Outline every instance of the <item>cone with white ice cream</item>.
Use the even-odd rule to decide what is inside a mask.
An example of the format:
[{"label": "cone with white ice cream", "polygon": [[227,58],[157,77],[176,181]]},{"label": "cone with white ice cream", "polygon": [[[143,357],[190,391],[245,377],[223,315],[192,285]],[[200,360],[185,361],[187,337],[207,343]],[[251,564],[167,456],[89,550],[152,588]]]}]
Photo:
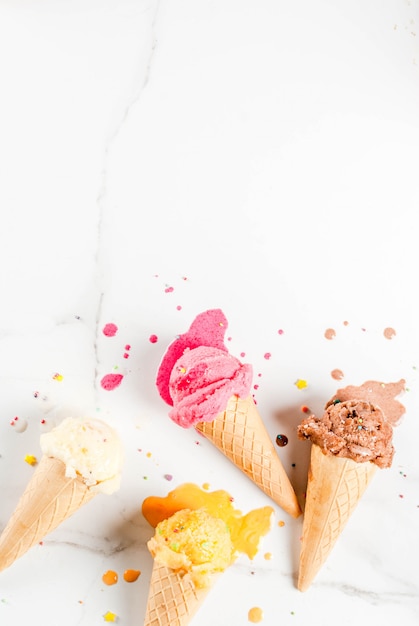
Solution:
[{"label": "cone with white ice cream", "polygon": [[228,322],[220,309],[213,309],[198,315],[187,333],[179,336],[169,347],[160,366],[156,382],[160,395],[172,408],[168,414],[174,422],[185,428],[193,427],[208,439],[247,476],[274,501],[293,517],[299,517],[301,511],[295,492],[250,393],[253,372],[250,364],[244,364],[228,353],[224,343],[224,336]]},{"label": "cone with white ice cream", "polygon": [[10,566],[19,558],[99,493],[112,493],[119,488],[122,459],[122,447],[118,436],[112,428],[99,419],[67,418],[59,426],[42,435],[40,441],[42,457],[18,502],[17,506],[0,536],[0,571]]},{"label": "cone with white ice cream", "polygon": [[[305,504],[298,581],[297,586],[300,591],[307,591],[330,554],[356,507],[379,467],[384,468],[391,466],[394,450],[392,443],[393,429],[392,424],[396,424],[405,408],[391,396],[402,392],[404,380],[397,384],[390,383],[387,389],[383,383],[369,381],[359,388],[349,387],[339,392],[328,404],[321,419],[311,416],[304,419],[298,428],[298,436],[302,439],[310,439],[312,443]],[[371,403],[378,400],[381,405]],[[351,393],[355,399],[348,399]]]}]

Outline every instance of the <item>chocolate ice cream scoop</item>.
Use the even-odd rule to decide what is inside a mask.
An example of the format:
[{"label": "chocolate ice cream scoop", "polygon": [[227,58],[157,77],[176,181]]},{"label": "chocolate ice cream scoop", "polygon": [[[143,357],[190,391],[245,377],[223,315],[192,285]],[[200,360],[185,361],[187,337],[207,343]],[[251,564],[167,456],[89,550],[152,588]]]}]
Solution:
[{"label": "chocolate ice cream scoop", "polygon": [[357,462],[371,461],[381,468],[390,467],[394,454],[394,449],[392,443],[393,429],[380,407],[363,400],[352,400],[342,401],[336,400],[327,406],[321,418],[312,415],[304,419],[298,427],[298,438],[303,439],[309,439],[321,448],[324,454],[333,455],[340,457],[350,458]]}]

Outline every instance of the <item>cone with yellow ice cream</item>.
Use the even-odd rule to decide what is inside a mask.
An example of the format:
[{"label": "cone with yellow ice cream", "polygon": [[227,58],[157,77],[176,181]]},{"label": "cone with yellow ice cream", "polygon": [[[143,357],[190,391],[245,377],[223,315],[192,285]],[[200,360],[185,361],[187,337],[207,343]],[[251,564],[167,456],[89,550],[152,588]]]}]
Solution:
[{"label": "cone with yellow ice cream", "polygon": [[122,453],[121,443],[115,431],[102,421],[94,419],[68,418],[57,427],[41,436],[42,457],[18,502],[16,508],[0,536],[0,571],[8,567],[78,510],[100,492],[111,493],[119,488]]},{"label": "cone with yellow ice cream", "polygon": [[[155,528],[155,534],[147,544],[154,560],[146,610],[145,626],[187,626],[205,601],[211,589],[224,571],[234,562],[239,552],[246,552],[251,559],[256,553],[261,536],[268,532],[273,511],[269,506],[252,511],[245,516],[233,508],[229,494],[223,491],[207,493],[192,484],[184,484],[175,489],[166,498],[150,497],[143,502],[143,514]],[[195,508],[182,508],[189,505]]]},{"label": "cone with yellow ice cream", "polygon": [[274,501],[293,517],[298,517],[301,512],[295,492],[250,393],[253,371],[249,364],[243,364],[229,353],[223,344],[227,321],[222,311],[216,309],[204,312],[197,316],[187,333],[178,337],[169,347],[161,363],[156,380],[160,395],[172,408],[168,414],[174,422],[185,428],[193,427],[208,439],[247,476]]},{"label": "cone with yellow ice cream", "polygon": [[[298,428],[298,436],[302,439],[310,439],[312,443],[303,524],[298,581],[297,586],[300,591],[307,591],[327,559],[356,507],[379,467],[384,468],[391,466],[394,453],[392,442],[393,429],[390,422],[394,414],[391,410],[392,406],[398,408],[403,406],[393,400],[389,403],[381,400],[384,409],[389,407],[388,414],[377,405],[362,399],[349,400],[342,389],[342,403],[337,397],[327,405],[321,418],[311,416],[304,419]],[[358,398],[381,399],[375,395],[355,394]]]}]

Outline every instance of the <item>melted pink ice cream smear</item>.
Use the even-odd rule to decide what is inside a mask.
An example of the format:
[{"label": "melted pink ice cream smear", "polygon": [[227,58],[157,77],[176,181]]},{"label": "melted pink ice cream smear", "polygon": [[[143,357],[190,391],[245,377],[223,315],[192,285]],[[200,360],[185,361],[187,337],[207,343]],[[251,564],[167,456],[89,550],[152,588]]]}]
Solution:
[{"label": "melted pink ice cream smear", "polygon": [[170,377],[176,361],[181,357],[186,349],[191,349],[203,346],[213,347],[227,352],[224,342],[224,337],[228,324],[227,320],[223,312],[219,309],[212,309],[199,314],[195,319],[187,332],[181,335],[173,342],[169,346],[161,362],[157,375],[156,384],[159,392],[163,400],[169,405],[173,406],[173,400],[170,393],[169,386]]},{"label": "melted pink ice cream smear", "polygon": [[224,410],[230,397],[234,395],[245,398],[249,395],[252,378],[252,367],[247,364],[241,364],[239,360],[222,350],[205,346],[201,346],[190,350],[186,349],[182,356],[177,361],[171,373],[169,386],[174,405],[168,416],[176,423],[186,429],[202,421],[206,422],[211,421]]}]

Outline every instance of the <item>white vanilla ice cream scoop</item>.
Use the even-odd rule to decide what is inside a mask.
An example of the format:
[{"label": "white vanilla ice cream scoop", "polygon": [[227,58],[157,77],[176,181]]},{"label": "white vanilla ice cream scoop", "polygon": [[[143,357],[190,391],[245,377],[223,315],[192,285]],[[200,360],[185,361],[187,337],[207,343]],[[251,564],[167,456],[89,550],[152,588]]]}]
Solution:
[{"label": "white vanilla ice cream scoop", "polygon": [[69,417],[49,432],[41,435],[40,440],[41,449],[44,455],[61,460],[66,466],[66,476],[72,478],[78,475],[82,477],[86,485],[98,491],[109,494],[119,489],[123,459],[123,447],[117,432],[109,425],[101,420],[93,418],[75,418]]}]

